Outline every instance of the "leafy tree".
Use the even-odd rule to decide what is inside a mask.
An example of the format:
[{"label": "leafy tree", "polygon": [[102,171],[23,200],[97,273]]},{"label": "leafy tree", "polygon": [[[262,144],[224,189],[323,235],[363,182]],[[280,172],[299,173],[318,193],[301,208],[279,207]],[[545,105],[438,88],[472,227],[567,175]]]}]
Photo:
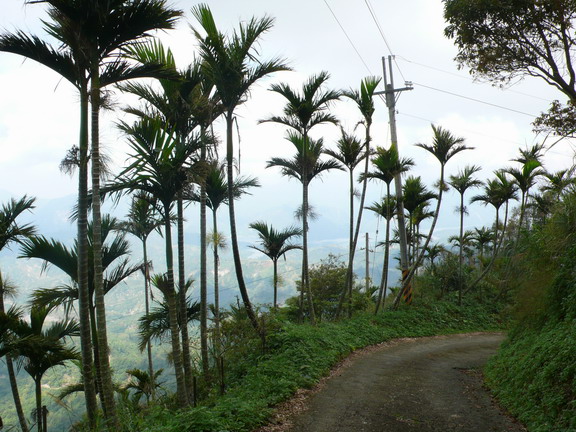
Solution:
[{"label": "leafy tree", "polygon": [[467,166],[455,176],[451,175],[448,182],[460,195],[460,204],[459,208],[460,220],[459,243],[459,273],[461,280],[459,292],[459,304],[462,305],[463,280],[462,277],[463,253],[464,241],[464,215],[465,211],[464,200],[464,195],[467,190],[474,187],[478,187],[482,185],[482,182],[472,177],[475,173],[481,170],[480,166],[473,165],[471,166]]},{"label": "leafy tree", "polygon": [[552,104],[549,114],[542,117],[536,124],[556,131],[563,135],[573,135],[575,128],[573,103],[576,99],[576,86],[573,58],[576,42],[572,36],[573,25],[576,18],[576,4],[570,0],[546,1],[530,0],[520,1],[446,0],[444,4],[444,17],[448,25],[445,29],[445,35],[453,40],[458,50],[456,61],[462,66],[470,67],[473,74],[481,78],[485,78],[497,84],[507,84],[518,78],[529,76],[540,78],[566,95],[569,101],[565,109],[557,100]]},{"label": "leafy tree", "polygon": [[[34,198],[29,198],[26,195],[18,200],[12,198],[8,204],[3,204],[0,208],[0,251],[10,247],[14,243],[20,244],[26,239],[35,234],[36,230],[31,224],[22,224],[17,221],[24,213],[33,209],[35,200]],[[22,407],[17,384],[16,377],[11,356],[6,354],[6,361],[10,384],[14,402],[20,425],[23,432],[28,432],[28,425]],[[15,288],[7,279],[2,277],[2,273],[0,271],[0,313],[5,313],[4,298],[13,296],[15,292]]]},{"label": "leafy tree", "polygon": [[280,257],[284,256],[288,251],[296,249],[302,249],[301,246],[289,243],[290,239],[294,237],[298,237],[302,235],[302,230],[295,227],[290,227],[280,231],[275,230],[272,225],[269,225],[261,221],[250,223],[250,228],[257,231],[260,243],[259,246],[249,246],[261,252],[270,258],[273,262],[273,307],[277,309],[277,286],[278,282],[277,269],[277,263]]},{"label": "leafy tree", "polygon": [[[283,116],[274,116],[262,121],[278,123],[289,127],[288,139],[294,143],[294,140],[300,139],[302,143],[299,150],[302,160],[308,160],[308,153],[314,145],[309,135],[312,128],[323,123],[337,124],[337,119],[328,112],[329,105],[340,98],[341,92],[333,90],[324,90],[323,87],[329,78],[329,74],[324,71],[316,75],[311,76],[303,85],[301,90],[296,90],[284,83],[272,85],[270,89],[286,99]],[[302,211],[303,239],[302,277],[304,289],[308,290],[309,285],[308,270],[308,185],[313,175],[309,171],[314,163],[301,163],[299,167],[302,170],[298,174],[303,185]],[[311,322],[315,320],[312,302],[312,294],[308,292],[308,304]],[[297,138],[298,134],[302,138]]]},{"label": "leafy tree", "polygon": [[272,28],[274,20],[266,16],[260,19],[253,17],[249,21],[240,23],[238,30],[229,35],[222,33],[216,25],[212,13],[207,5],[201,4],[192,9],[192,13],[200,25],[200,29],[192,28],[198,41],[203,73],[215,87],[226,121],[226,158],[231,242],[236,274],[241,296],[251,322],[264,344],[265,338],[264,330],[260,326],[250,301],[243,274],[238,244],[233,189],[234,180],[233,171],[234,166],[233,155],[233,125],[236,108],[247,100],[250,89],[256,82],[272,73],[289,69],[280,58],[265,61],[258,59],[257,45],[264,34]]},{"label": "leafy tree", "polygon": [[288,139],[295,147],[296,153],[291,159],[279,158],[273,158],[267,162],[267,168],[274,167],[280,167],[282,175],[297,179],[302,185],[303,190],[302,215],[302,220],[303,226],[302,230],[303,246],[303,259],[302,274],[303,288],[301,292],[301,300],[304,300],[303,293],[307,293],[308,312],[311,323],[315,322],[313,299],[313,293],[308,289],[307,278],[307,266],[308,262],[307,255],[308,208],[309,210],[308,197],[308,188],[310,183],[314,178],[319,177],[322,173],[331,169],[341,169],[341,165],[332,159],[323,162],[320,158],[324,151],[322,139],[314,140],[298,133],[288,132]]}]

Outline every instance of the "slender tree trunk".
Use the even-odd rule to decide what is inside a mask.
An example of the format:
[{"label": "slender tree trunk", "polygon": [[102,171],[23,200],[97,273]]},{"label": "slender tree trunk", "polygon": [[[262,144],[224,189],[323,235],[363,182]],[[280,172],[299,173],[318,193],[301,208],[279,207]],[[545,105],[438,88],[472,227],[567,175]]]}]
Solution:
[{"label": "slender tree trunk", "polygon": [[459,247],[459,299],[458,299],[460,308],[462,306],[463,288],[463,274],[462,270],[463,264],[463,234],[464,212],[464,193],[461,193],[460,206],[460,218]]},{"label": "slender tree trunk", "polygon": [[[219,337],[220,320],[219,301],[219,277],[218,273],[219,267],[219,256],[217,240],[218,239],[214,238],[213,248],[214,270],[214,302],[215,314],[214,318],[217,337]],[[215,236],[218,232],[217,217],[217,211],[213,208],[213,230]]]},{"label": "slender tree trunk", "polygon": [[234,179],[233,174],[233,111],[228,111],[226,115],[227,131],[227,149],[226,153],[227,159],[228,202],[230,225],[230,232],[232,249],[236,275],[240,293],[249,319],[256,332],[260,337],[264,347],[266,336],[264,331],[260,326],[252,305],[250,301],[246,285],[244,280],[242,266],[237,238],[236,222],[235,213],[233,183]]},{"label": "slender tree trunk", "polygon": [[[309,281],[308,254],[308,189],[307,172],[303,179],[303,255],[303,265],[302,263],[303,271],[303,287],[306,291],[307,302],[310,321],[314,326],[316,324],[316,320],[311,289]],[[306,161],[303,165],[306,166]],[[306,141],[305,145],[308,145]]]},{"label": "slender tree trunk", "polygon": [[277,259],[273,259],[273,286],[274,290],[273,295],[273,307],[275,311],[277,308],[277,287],[278,283],[277,270]]},{"label": "slender tree trunk", "polygon": [[88,275],[88,159],[88,94],[87,89],[83,88],[80,93],[80,105],[81,109],[79,151],[78,207],[77,233],[78,253],[78,276],[80,343],[82,372],[86,410],[89,427],[94,430],[96,426],[97,405],[96,389],[93,371],[94,360],[93,355],[90,312],[90,299]]},{"label": "slender tree trunk", "polygon": [[[364,171],[364,175],[365,177],[363,181],[362,191],[354,235],[350,249],[349,259],[346,278],[346,286],[340,298],[336,314],[336,318],[339,319],[346,293],[348,292],[350,296],[350,305],[351,303],[351,298],[353,279],[353,264],[355,252],[359,235],[365,200],[367,188],[367,174],[369,170],[370,148],[370,143],[371,139],[370,134],[371,123],[368,123],[366,129],[365,143],[366,149],[366,157]],[[349,307],[349,315],[351,318],[351,307]],[[353,214],[351,218],[353,226]]]},{"label": "slender tree trunk", "polygon": [[355,244],[354,243],[354,189],[353,170],[350,170],[349,175],[349,186],[350,190],[349,203],[349,256],[347,273],[346,284],[347,289],[348,293],[348,317],[351,318],[352,316],[352,284],[350,279],[352,274],[353,267],[354,251]]},{"label": "slender tree trunk", "polygon": [[42,412],[42,400],[41,381],[36,379],[35,380],[35,392],[36,408],[37,432],[43,432],[45,431],[43,423]]},{"label": "slender tree trunk", "polygon": [[170,203],[163,203],[164,207],[165,239],[165,248],[168,284],[167,291],[165,295],[168,308],[174,369],[175,369],[177,401],[180,408],[183,408],[188,405],[188,400],[185,379],[183,370],[182,353],[180,343],[180,332],[178,324],[178,308],[174,284],[173,256],[170,211]]},{"label": "slender tree trunk", "polygon": [[178,306],[180,318],[180,327],[182,355],[183,366],[185,383],[188,394],[188,399],[191,400],[190,392],[192,388],[192,374],[191,358],[189,342],[188,324],[187,315],[187,292],[185,276],[184,230],[184,218],[182,190],[177,195],[177,229],[178,269]]},{"label": "slender tree trunk", "polygon": [[[10,384],[15,407],[19,421],[22,432],[27,432],[29,431],[27,422],[23,410],[20,397],[19,392],[16,376],[14,369],[12,358],[10,354],[6,354],[5,359],[8,372],[9,380]],[[0,313],[5,313],[4,300],[2,291],[0,291]]]},{"label": "slender tree trunk", "polygon": [[390,207],[390,185],[391,184],[387,183],[387,198],[386,202],[387,206],[386,211],[386,223],[385,246],[385,250],[381,283],[379,288],[379,292],[378,301],[376,307],[375,314],[378,314],[380,306],[384,307],[387,291],[388,274],[389,258],[389,249],[390,227],[391,214]]},{"label": "slender tree trunk", "polygon": [[[209,364],[208,341],[207,308],[207,280],[206,259],[207,261],[206,240],[206,185],[204,179],[200,186],[200,274],[200,298],[201,302],[200,319],[201,348],[202,368],[205,379],[209,379]],[[204,141],[205,131],[203,127],[201,134],[202,134],[201,159],[202,164],[206,161],[206,145]]]},{"label": "slender tree trunk", "polygon": [[99,124],[100,94],[100,83],[98,66],[92,68],[91,74],[92,140],[91,160],[92,164],[92,187],[93,237],[92,241],[94,260],[94,295],[96,311],[99,352],[98,362],[100,366],[101,384],[104,406],[104,411],[109,429],[118,429],[119,425],[116,413],[112,380],[109,362],[109,347],[107,337],[106,314],[105,309],[103,281],[101,215],[100,182]]},{"label": "slender tree trunk", "polygon": [[[149,316],[150,310],[150,282],[149,265],[147,251],[147,238],[142,239],[143,251],[144,268],[145,288],[145,314]],[[155,400],[155,383],[153,363],[151,341],[150,343],[150,339],[147,343],[148,371],[151,381],[151,394],[152,400]]]}]

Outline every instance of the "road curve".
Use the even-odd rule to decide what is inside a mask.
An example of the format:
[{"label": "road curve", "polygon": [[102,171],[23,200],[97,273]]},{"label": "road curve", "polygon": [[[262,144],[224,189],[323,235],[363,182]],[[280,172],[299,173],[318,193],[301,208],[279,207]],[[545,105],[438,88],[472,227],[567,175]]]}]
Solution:
[{"label": "road curve", "polygon": [[496,350],[503,339],[501,334],[470,334],[405,340],[375,350],[354,360],[351,365],[327,381],[322,389],[307,400],[307,409],[290,420],[292,432],[457,432],[518,432],[526,430],[505,415],[494,405],[488,393],[482,386],[479,370]]}]

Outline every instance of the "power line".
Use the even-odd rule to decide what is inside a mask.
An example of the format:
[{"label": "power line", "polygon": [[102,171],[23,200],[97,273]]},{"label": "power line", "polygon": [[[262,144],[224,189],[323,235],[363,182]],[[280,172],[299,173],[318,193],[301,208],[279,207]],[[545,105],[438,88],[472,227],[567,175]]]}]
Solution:
[{"label": "power line", "polygon": [[[477,84],[477,81],[471,77],[449,71],[432,66],[410,60],[402,56],[398,56],[398,58],[406,62],[410,63],[433,70],[440,72],[466,80]],[[502,89],[505,91],[514,93],[540,100],[544,101],[549,102],[549,99],[533,95],[528,93],[522,92],[508,88]]]},{"label": "power line", "polygon": [[381,25],[377,17],[373,7],[370,2],[370,0],[364,0],[366,5],[375,24],[389,52],[392,57],[395,64],[403,80],[406,81],[406,79],[400,67],[397,62],[394,54],[389,43],[386,38]]},{"label": "power line", "polygon": [[534,118],[538,116],[510,108],[500,105],[488,102],[478,99],[466,96],[452,92],[425,85],[420,83],[415,82],[412,84],[418,85],[422,87],[436,91],[454,96],[469,100],[494,107],[509,111],[528,116]]},{"label": "power line", "polygon": [[356,47],[341,23],[328,3],[327,0],[324,0],[324,2],[330,11],[332,15],[343,32],[352,47],[370,74],[373,75],[373,74],[369,67]]}]

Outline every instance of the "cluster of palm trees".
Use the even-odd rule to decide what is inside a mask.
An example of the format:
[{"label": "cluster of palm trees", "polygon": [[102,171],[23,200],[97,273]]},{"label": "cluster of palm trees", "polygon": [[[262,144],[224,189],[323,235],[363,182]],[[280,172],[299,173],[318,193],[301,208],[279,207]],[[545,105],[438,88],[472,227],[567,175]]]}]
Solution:
[{"label": "cluster of palm trees", "polygon": [[[283,59],[261,59],[256,49],[262,35],[273,27],[272,17],[251,18],[229,34],[220,31],[208,6],[198,5],[191,10],[197,24],[191,29],[197,40],[198,58],[186,68],[178,69],[172,52],[151,36],[152,31],[172,28],[183,12],[171,8],[162,0],[45,0],[48,10],[47,32],[59,42],[55,47],[34,36],[19,32],[0,35],[0,50],[36,60],[62,75],[78,90],[80,98],[79,143],[68,163],[78,168],[77,240],[73,248],[35,234],[32,226],[17,224],[15,218],[33,206],[33,199],[13,201],[0,212],[0,250],[10,242],[22,242],[22,257],[38,258],[57,267],[69,277],[69,283],[33,294],[30,322],[24,321],[18,308],[0,312],[8,337],[1,341],[0,353],[6,357],[21,428],[27,430],[13,372],[12,357],[28,362],[31,356],[20,341],[46,340],[45,356],[53,356],[27,368],[38,387],[45,369],[80,356],[83,389],[89,426],[94,429],[100,408],[109,430],[118,426],[107,339],[105,295],[127,277],[141,270],[144,275],[145,316],[142,320],[142,348],[148,351],[148,397],[154,398],[156,372],[153,367],[151,339],[165,335],[170,338],[178,408],[195,404],[194,373],[187,322],[194,318],[199,320],[201,371],[206,381],[221,363],[217,347],[221,316],[218,285],[219,251],[225,243],[218,227],[217,212],[221,205],[228,206],[230,226],[229,237],[238,287],[248,319],[265,346],[266,330],[252,304],[245,281],[236,226],[235,201],[259,184],[255,178],[235,175],[233,131],[237,108],[247,101],[253,84],[275,72],[290,70]],[[459,299],[478,282],[464,287],[462,272],[467,234],[464,230],[464,195],[470,188],[482,186],[485,192],[471,200],[495,206],[496,218],[492,240],[494,261],[506,229],[509,201],[521,190],[518,234],[526,223],[525,213],[535,202],[545,207],[547,198],[567,187],[568,172],[549,175],[548,187],[540,197],[529,194],[538,176],[543,176],[540,158],[544,146],[527,149],[518,160],[522,167],[497,172],[485,185],[473,177],[479,168],[471,165],[445,181],[445,166],[454,156],[467,149],[463,139],[440,127],[432,126],[432,144],[417,144],[435,156],[441,165],[437,192],[428,191],[419,177],[409,176],[403,185],[401,206],[391,194],[391,181],[409,171],[415,161],[400,157],[396,146],[372,149],[373,98],[380,79],[366,77],[358,90],[339,91],[327,89],[328,72],[312,75],[299,90],[281,82],[269,88],[287,101],[281,114],[261,120],[286,126],[286,139],[296,150],[292,158],[271,158],[266,165],[302,183],[301,227],[275,228],[262,220],[250,224],[260,242],[252,247],[273,260],[273,309],[278,309],[278,260],[291,250],[302,249],[300,316],[315,323],[314,299],[310,288],[308,242],[310,213],[309,184],[330,169],[349,172],[349,240],[346,285],[340,294],[337,316],[341,314],[348,299],[348,313],[352,314],[353,262],[365,207],[386,220],[385,252],[375,311],[379,312],[387,296],[393,218],[408,218],[409,270],[396,298],[395,305],[426,257],[432,265],[440,247],[430,245],[440,212],[442,197],[450,184],[460,195],[459,269]],[[106,88],[112,85],[139,98],[140,105],[124,108],[136,120],[118,123],[130,147],[127,164],[113,180],[101,184],[103,159],[99,147],[99,112],[106,103]],[[184,248],[184,214],[187,203],[199,202],[200,247],[200,302],[194,305],[189,301]],[[330,111],[331,105],[343,97],[356,103],[365,133],[362,139],[343,129],[334,151],[326,149],[322,138],[314,139],[310,132],[319,125],[340,123]],[[156,230],[164,237],[166,273],[152,276],[146,240]],[[131,194],[131,207],[125,223],[101,214],[101,200],[108,196],[118,197]],[[214,276],[213,332],[209,326],[207,246],[212,245]],[[368,181],[383,180],[387,192],[380,202],[364,206]],[[126,234],[134,235],[142,244],[143,262],[130,265]],[[211,127],[218,117],[225,119],[225,161],[218,160],[218,138]],[[56,307],[63,307],[65,320],[58,324],[62,332],[42,327],[47,314]],[[360,203],[356,211],[354,170],[362,163]],[[151,284],[163,294],[160,308],[151,309]],[[80,354],[63,343],[68,336],[80,336]],[[432,216],[429,234],[421,236],[420,223]],[[37,402],[38,431],[43,429],[40,398]],[[207,231],[207,207],[212,211],[212,234]],[[78,325],[71,317],[73,303],[78,302]],[[9,292],[9,284],[1,283],[0,300]],[[504,225],[500,228],[499,210],[505,205]],[[210,334],[214,335],[212,349],[216,354],[210,357]],[[483,266],[479,281],[491,267]],[[39,323],[28,334],[25,326]],[[148,85],[135,78],[152,78]],[[173,248],[173,237],[177,239],[176,259]],[[430,204],[435,198],[437,207],[431,212]],[[146,380],[140,371],[131,374]],[[292,242],[301,236],[302,245]]]}]

